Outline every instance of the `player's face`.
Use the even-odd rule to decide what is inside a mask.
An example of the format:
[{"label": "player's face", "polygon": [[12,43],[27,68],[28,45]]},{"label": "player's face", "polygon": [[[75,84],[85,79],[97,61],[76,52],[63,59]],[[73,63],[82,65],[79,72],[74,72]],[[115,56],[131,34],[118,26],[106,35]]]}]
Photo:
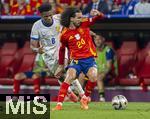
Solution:
[{"label": "player's face", "polygon": [[53,11],[49,11],[41,13],[41,17],[43,18],[46,23],[51,24],[52,22]]},{"label": "player's face", "polygon": [[74,15],[76,15],[72,20],[72,24],[73,22],[74,26],[79,27],[82,21],[82,17],[83,19],[82,14],[83,13],[79,12]]},{"label": "player's face", "polygon": [[100,48],[103,46],[104,42],[104,38],[98,35],[94,38],[94,39],[96,46]]}]

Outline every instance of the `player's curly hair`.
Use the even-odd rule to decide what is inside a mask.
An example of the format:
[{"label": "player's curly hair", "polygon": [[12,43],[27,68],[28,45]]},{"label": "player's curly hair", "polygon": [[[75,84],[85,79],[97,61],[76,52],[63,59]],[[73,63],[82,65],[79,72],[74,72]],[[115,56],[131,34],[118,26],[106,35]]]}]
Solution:
[{"label": "player's curly hair", "polygon": [[46,12],[51,10],[52,8],[51,4],[47,3],[43,3],[40,7],[38,7],[39,12],[41,13]]},{"label": "player's curly hair", "polygon": [[62,26],[69,27],[70,23],[70,19],[71,17],[75,17],[75,13],[82,12],[77,8],[73,7],[69,7],[64,10],[64,11],[61,15],[61,17],[60,22]]}]

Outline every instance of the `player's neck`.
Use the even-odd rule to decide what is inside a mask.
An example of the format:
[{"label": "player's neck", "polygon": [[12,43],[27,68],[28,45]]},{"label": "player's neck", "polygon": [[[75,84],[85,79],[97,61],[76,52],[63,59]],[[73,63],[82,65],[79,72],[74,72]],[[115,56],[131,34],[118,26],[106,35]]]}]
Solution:
[{"label": "player's neck", "polygon": [[77,27],[72,24],[70,24],[69,29],[73,29],[71,30],[75,29],[77,29],[75,28]]},{"label": "player's neck", "polygon": [[42,22],[44,26],[49,27],[53,24],[53,18],[52,21],[49,23],[48,23],[43,19],[41,19]]}]

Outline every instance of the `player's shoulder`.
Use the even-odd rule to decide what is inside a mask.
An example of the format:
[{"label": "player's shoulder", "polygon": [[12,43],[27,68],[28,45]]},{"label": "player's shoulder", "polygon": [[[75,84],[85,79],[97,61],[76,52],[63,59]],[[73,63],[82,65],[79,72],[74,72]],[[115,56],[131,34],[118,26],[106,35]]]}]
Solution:
[{"label": "player's shoulder", "polygon": [[52,16],[54,17],[53,18],[57,20],[61,20],[60,19],[61,14],[56,14]]},{"label": "player's shoulder", "polygon": [[82,22],[81,27],[86,27],[89,22],[89,18],[84,17],[83,19],[82,17]]},{"label": "player's shoulder", "polygon": [[64,27],[63,26],[61,33],[62,37],[63,35],[67,35],[68,33],[68,28]]},{"label": "player's shoulder", "polygon": [[60,16],[62,15],[58,14],[54,14],[56,15],[53,15],[53,20],[59,22],[60,24]]},{"label": "player's shoulder", "polygon": [[83,19],[82,17],[82,22],[86,22],[90,19],[86,17],[85,17]]},{"label": "player's shoulder", "polygon": [[39,21],[38,19],[35,23],[34,21],[33,27],[40,27],[41,22],[41,18]]}]

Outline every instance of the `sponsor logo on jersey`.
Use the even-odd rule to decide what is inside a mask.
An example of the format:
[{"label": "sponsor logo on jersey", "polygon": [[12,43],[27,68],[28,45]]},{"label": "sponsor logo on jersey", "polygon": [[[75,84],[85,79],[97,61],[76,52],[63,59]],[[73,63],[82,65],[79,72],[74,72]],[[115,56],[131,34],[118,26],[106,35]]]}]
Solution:
[{"label": "sponsor logo on jersey", "polygon": [[70,35],[69,40],[71,40],[75,37],[71,36]]}]

